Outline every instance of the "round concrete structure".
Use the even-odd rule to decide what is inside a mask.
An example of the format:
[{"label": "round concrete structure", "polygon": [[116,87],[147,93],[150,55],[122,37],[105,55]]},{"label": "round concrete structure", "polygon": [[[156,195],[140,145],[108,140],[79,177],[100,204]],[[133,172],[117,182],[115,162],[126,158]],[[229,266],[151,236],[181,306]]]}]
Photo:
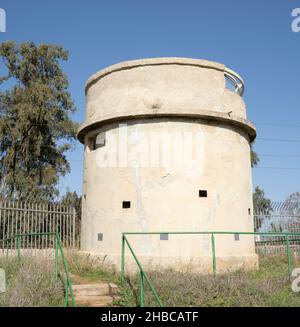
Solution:
[{"label": "round concrete structure", "polygon": [[[251,166],[250,159],[250,143],[256,136],[255,127],[246,119],[246,109],[242,97],[243,83],[240,77],[221,64],[197,59],[175,58],[157,58],[124,62],[107,68],[92,76],[86,84],[87,105],[86,120],[78,130],[78,138],[85,145],[84,156],[84,178],[82,212],[81,250],[96,254],[120,268],[121,232],[216,231],[253,231]],[[129,236],[132,246],[143,264],[179,267],[188,265],[202,271],[211,271],[211,241],[209,236],[191,235]],[[216,239],[217,264],[220,271],[243,266],[252,267],[257,264],[253,236],[219,235]],[[235,91],[226,88],[226,78],[235,83]]]}]

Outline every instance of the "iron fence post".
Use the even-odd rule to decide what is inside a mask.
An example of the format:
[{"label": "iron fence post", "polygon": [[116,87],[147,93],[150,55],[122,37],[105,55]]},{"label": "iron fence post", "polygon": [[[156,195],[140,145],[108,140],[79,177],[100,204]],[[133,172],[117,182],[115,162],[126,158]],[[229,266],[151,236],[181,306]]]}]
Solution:
[{"label": "iron fence post", "polygon": [[73,245],[72,243],[73,248],[77,247],[75,245],[75,241],[76,225],[76,210],[77,209],[73,208],[73,226],[72,233],[73,231],[72,239]]},{"label": "iron fence post", "polygon": [[8,240],[5,241],[6,257],[8,257],[8,250],[9,252],[8,247],[9,247],[8,244]]},{"label": "iron fence post", "polygon": [[20,251],[20,237],[17,237],[17,247],[18,259],[19,261],[21,256]]}]

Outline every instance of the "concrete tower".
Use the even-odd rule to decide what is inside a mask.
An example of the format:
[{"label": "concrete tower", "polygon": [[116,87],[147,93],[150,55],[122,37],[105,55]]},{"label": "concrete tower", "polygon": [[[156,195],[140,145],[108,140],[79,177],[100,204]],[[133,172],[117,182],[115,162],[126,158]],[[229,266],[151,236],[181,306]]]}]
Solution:
[{"label": "concrete tower", "polygon": [[[250,143],[256,136],[255,127],[246,119],[246,109],[242,97],[244,89],[243,81],[238,75],[221,64],[203,60],[183,58],[155,58],[123,62],[106,68],[92,76],[86,83],[87,106],[86,119],[78,131],[78,138],[84,145],[84,169],[81,240],[81,250],[96,254],[119,267],[121,248],[121,232],[202,231],[253,231],[251,164],[250,160]],[[211,271],[211,243],[209,236],[189,235],[163,235],[131,236],[130,240],[135,251],[144,264],[179,267],[187,265],[202,271]],[[255,266],[257,262],[253,236],[219,235],[216,239],[217,262],[220,269]]]}]

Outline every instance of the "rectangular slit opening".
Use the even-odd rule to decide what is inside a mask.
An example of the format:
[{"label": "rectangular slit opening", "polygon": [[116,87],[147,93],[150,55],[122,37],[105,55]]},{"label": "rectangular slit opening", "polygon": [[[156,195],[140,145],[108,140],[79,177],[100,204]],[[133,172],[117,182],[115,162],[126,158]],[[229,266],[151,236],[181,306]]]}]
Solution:
[{"label": "rectangular slit opening", "polygon": [[123,209],[127,209],[131,207],[131,205],[130,201],[123,201],[122,203],[122,207]]},{"label": "rectangular slit opening", "polygon": [[208,195],[207,194],[207,190],[199,190],[199,197],[207,197]]}]

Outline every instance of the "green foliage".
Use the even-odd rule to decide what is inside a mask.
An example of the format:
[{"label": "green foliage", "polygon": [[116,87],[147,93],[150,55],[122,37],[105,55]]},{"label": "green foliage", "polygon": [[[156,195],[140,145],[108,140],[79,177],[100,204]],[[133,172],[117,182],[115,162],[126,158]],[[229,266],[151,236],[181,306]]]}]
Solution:
[{"label": "green foliage", "polygon": [[251,154],[251,167],[252,167],[256,166],[259,162],[260,160],[257,154],[253,149],[254,142],[250,144]]},{"label": "green foliage", "polygon": [[108,266],[106,262],[105,263],[105,258],[101,260],[100,258],[89,255],[79,254],[75,251],[66,251],[65,253],[66,259],[68,263],[69,270],[71,273],[84,280],[91,281],[96,281],[98,280],[103,281],[116,282],[118,278],[113,268]]},{"label": "green foliage", "polygon": [[64,153],[71,148],[71,141],[75,139],[76,124],[68,117],[75,109],[68,90],[68,81],[60,66],[60,62],[68,60],[68,53],[61,46],[42,44],[37,46],[33,43],[24,43],[18,46],[13,42],[5,42],[0,45],[0,54],[3,64],[1,70],[7,69],[7,74],[0,77],[0,82],[4,91],[0,92],[0,169],[1,191],[2,195],[14,198],[23,198],[30,194],[36,194],[45,199],[50,199],[58,193],[57,186],[59,177],[69,172],[70,168]]},{"label": "green foliage", "polygon": [[76,211],[79,218],[81,217],[81,196],[78,196],[77,192],[76,191],[72,192],[68,190],[67,191],[62,197],[60,201],[60,204],[68,207],[74,207]]},{"label": "green foliage", "polygon": [[257,232],[262,225],[265,218],[266,220],[266,215],[270,214],[272,210],[271,204],[271,200],[265,197],[265,195],[264,190],[263,190],[258,186],[257,186],[254,193],[253,194],[253,200],[254,212],[257,216],[256,217],[256,221],[255,232],[256,230]]},{"label": "green foliage", "polygon": [[258,185],[255,189],[255,191],[253,194],[253,198],[254,210],[256,213],[260,212],[264,212],[265,214],[269,214],[272,210],[271,204],[271,200],[265,197],[265,193]]},{"label": "green foliage", "polygon": [[[133,286],[128,279],[125,285],[126,286],[119,284],[118,289],[118,297],[115,301],[114,299],[113,305],[120,307],[135,307],[139,305],[139,293],[137,288]],[[138,282],[137,280],[134,281]],[[152,296],[152,295],[153,294],[149,295]]]},{"label": "green foliage", "polygon": [[[271,206],[271,200],[265,197],[265,195],[264,190],[260,189],[259,185],[258,187],[257,185],[253,194],[253,202],[254,212],[255,214],[262,213],[266,214],[270,213],[272,209]],[[259,162],[260,160],[256,152],[253,150],[254,142],[250,144],[251,154],[251,167],[255,167]],[[256,221],[255,231],[259,230],[259,229],[262,225],[265,218],[264,214],[259,216],[257,216]]]}]

